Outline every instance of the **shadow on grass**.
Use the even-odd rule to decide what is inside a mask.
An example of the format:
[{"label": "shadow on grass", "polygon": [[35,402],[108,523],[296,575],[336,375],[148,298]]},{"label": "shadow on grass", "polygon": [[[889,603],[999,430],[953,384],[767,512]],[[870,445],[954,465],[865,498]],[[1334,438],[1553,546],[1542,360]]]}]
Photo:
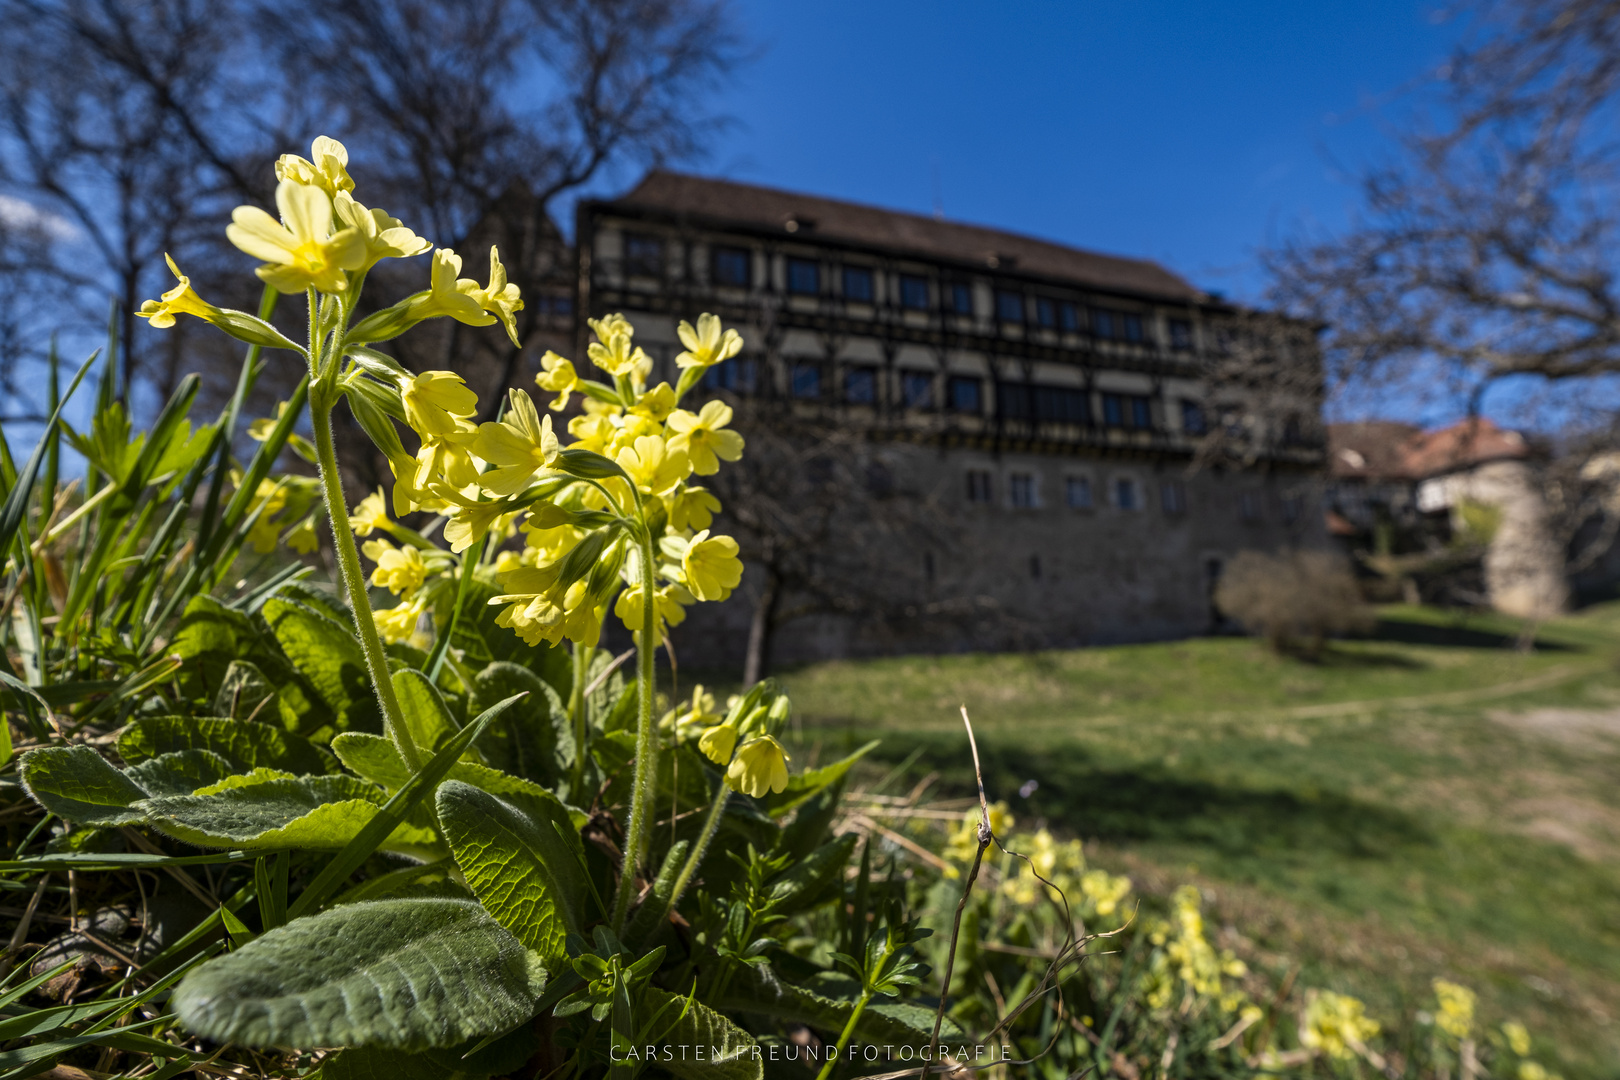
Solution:
[{"label": "shadow on grass", "polygon": [[[1403,644],[1489,649],[1513,649],[1518,640],[1515,636],[1471,627],[1438,625],[1400,620],[1380,619],[1366,639]],[[1571,651],[1572,646],[1538,637],[1533,647],[1537,652]]]},{"label": "shadow on grass", "polygon": [[[980,753],[988,797],[1007,801],[1018,818],[1044,817],[1063,831],[1112,842],[1149,840],[1188,843],[1210,847],[1229,857],[1302,855],[1378,859],[1410,855],[1434,842],[1429,830],[1408,815],[1337,794],[1242,788],[1175,774],[1158,767],[1128,768],[1101,765],[1079,747],[1034,751],[980,743]],[[938,770],[945,790],[954,796],[974,792],[971,757],[965,738],[910,736],[889,732],[877,754],[896,763],[915,751],[920,753],[910,771],[915,775]],[[1031,780],[1038,782],[1027,798],[1018,794]]]}]

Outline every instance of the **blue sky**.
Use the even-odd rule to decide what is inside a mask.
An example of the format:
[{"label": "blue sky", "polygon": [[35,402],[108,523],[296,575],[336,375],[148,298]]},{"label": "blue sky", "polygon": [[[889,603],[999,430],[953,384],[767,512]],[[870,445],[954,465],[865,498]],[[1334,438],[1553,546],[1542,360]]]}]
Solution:
[{"label": "blue sky", "polygon": [[1412,101],[1411,90],[1444,59],[1459,29],[1434,17],[1437,3],[1414,0],[1195,3],[1184,0],[1025,1],[1020,3],[736,0],[736,14],[760,53],[715,104],[736,122],[698,168],[718,175],[927,213],[939,197],[947,217],[1036,234],[1084,247],[1158,259],[1202,286],[1242,298],[1256,291],[1255,250],[1298,229],[1341,226],[1357,200],[1352,173],[1390,148],[1390,125]]}]

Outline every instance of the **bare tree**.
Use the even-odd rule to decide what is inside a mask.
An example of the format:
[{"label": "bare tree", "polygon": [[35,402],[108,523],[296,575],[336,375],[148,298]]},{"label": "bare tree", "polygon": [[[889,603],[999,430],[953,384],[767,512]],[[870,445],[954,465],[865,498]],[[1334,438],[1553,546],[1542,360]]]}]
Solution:
[{"label": "bare tree", "polygon": [[1192,468],[1252,469],[1285,460],[1314,461],[1326,441],[1321,416],[1324,388],[1317,326],[1271,311],[1239,308],[1212,319],[1209,328],[1213,340],[1198,354],[1201,379],[1207,391],[1200,414],[1189,419],[1197,442]]}]

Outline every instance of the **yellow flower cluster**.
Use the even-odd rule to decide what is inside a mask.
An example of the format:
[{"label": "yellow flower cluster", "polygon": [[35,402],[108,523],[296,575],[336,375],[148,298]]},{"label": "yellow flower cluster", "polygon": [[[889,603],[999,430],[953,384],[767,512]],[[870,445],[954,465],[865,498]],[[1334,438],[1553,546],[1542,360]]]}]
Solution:
[{"label": "yellow flower cluster", "polygon": [[1366,1016],[1364,1003],[1355,997],[1328,991],[1314,991],[1309,995],[1300,1026],[1300,1045],[1341,1061],[1367,1052],[1366,1043],[1379,1034],[1381,1027],[1378,1022]]},{"label": "yellow flower cluster", "polygon": [[1235,1012],[1248,1001],[1241,989],[1227,985],[1226,978],[1242,978],[1249,969],[1229,950],[1217,951],[1205,936],[1201,894],[1196,886],[1183,885],[1172,896],[1172,915],[1168,923],[1159,923],[1149,930],[1149,940],[1156,947],[1150,963],[1147,1003],[1154,1009],[1170,1008],[1180,997],[1213,1000],[1222,1013]]},{"label": "yellow flower cluster", "polygon": [[[1006,839],[1006,847],[1028,858],[1006,865],[1000,890],[1008,899],[1022,907],[1036,903],[1043,889],[1054,902],[1061,902],[1060,889],[1075,914],[1089,922],[1097,919],[1112,921],[1121,914],[1121,903],[1129,896],[1132,887],[1129,878],[1088,867],[1080,840],[1058,843],[1047,829]],[[970,861],[977,842],[978,811],[972,811],[964,815],[963,827],[954,835],[948,853],[959,862]],[[1003,802],[991,806],[991,828],[1000,837],[1015,824]],[[1052,883],[1055,889],[1042,886],[1040,877]]]},{"label": "yellow flower cluster", "polygon": [[788,780],[788,755],[777,738],[790,716],[790,700],[767,681],[745,695],[733,695],[728,699],[724,716],[718,712],[714,696],[698,684],[690,700],[665,714],[659,728],[672,735],[677,743],[696,741],[699,751],[717,765],[726,767],[726,781],[731,788],[754,797],[785,790]]},{"label": "yellow flower cluster", "polygon": [[1439,1007],[1435,1015],[1435,1023],[1445,1033],[1459,1040],[1468,1038],[1472,1030],[1474,1019],[1476,996],[1473,991],[1459,984],[1438,978],[1433,980],[1432,987],[1436,995]]},{"label": "yellow flower cluster", "polygon": [[[320,497],[318,481],[313,478],[288,475],[274,481],[267,479],[260,481],[249,503],[246,520],[250,523],[245,540],[256,554],[265,555],[273,551],[280,541],[299,554],[308,554],[318,547],[315,509]],[[242,481],[241,474],[233,474],[233,480],[239,486]]]}]

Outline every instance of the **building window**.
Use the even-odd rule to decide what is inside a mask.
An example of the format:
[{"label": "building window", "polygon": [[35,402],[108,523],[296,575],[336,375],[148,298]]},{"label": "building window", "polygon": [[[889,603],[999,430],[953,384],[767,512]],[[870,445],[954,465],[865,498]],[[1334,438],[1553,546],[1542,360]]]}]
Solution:
[{"label": "building window", "polygon": [[1001,321],[1020,323],[1024,320],[1024,297],[1021,293],[1000,291],[996,295],[996,308],[997,316]]},{"label": "building window", "polygon": [[1151,402],[1148,397],[1137,395],[1113,394],[1103,394],[1104,421],[1106,425],[1130,429],[1145,430],[1152,428]]},{"label": "building window", "polygon": [[1031,388],[1028,384],[997,382],[996,387],[996,398],[998,411],[1003,418],[1014,420],[1027,421],[1034,419],[1033,402]]},{"label": "building window", "polygon": [[1042,386],[1035,386],[1034,391],[1034,404],[1036,418],[1042,421],[1087,426],[1090,422],[1090,397],[1088,392],[1077,388]]},{"label": "building window", "polygon": [[1093,496],[1090,478],[1074,476],[1065,479],[1065,498],[1066,504],[1070,509],[1081,510],[1089,510],[1093,508]]},{"label": "building window", "polygon": [[1057,323],[1057,312],[1055,302],[1048,298],[1038,298],[1036,302],[1036,320],[1041,327],[1048,328],[1054,328]]},{"label": "building window", "polygon": [[1186,497],[1184,485],[1180,481],[1172,480],[1161,481],[1160,487],[1161,507],[1164,513],[1168,515],[1180,515],[1186,513]]},{"label": "building window", "polygon": [[757,368],[755,358],[740,357],[721,364],[713,365],[706,370],[699,383],[701,387],[711,390],[725,390],[743,396],[755,394],[757,386]]},{"label": "building window", "polygon": [[927,279],[911,275],[901,275],[900,280],[900,299],[902,307],[915,310],[927,310],[929,306],[929,291]]},{"label": "building window", "polygon": [[846,301],[868,303],[874,302],[874,284],[873,273],[869,268],[855,267],[844,267],[843,272],[843,295]]},{"label": "building window", "polygon": [[1120,317],[1121,329],[1121,334],[1126,341],[1139,343],[1144,340],[1143,320],[1139,314],[1131,313],[1125,313]]},{"label": "building window", "polygon": [[792,366],[790,374],[790,392],[793,397],[801,399],[817,399],[821,397],[821,367],[813,363],[797,363]]},{"label": "building window", "polygon": [[631,276],[661,277],[664,270],[664,249],[662,239],[633,233],[625,236],[624,272]]},{"label": "building window", "polygon": [[919,372],[903,372],[901,381],[902,399],[905,409],[928,409],[933,407],[934,378],[931,374]]},{"label": "building window", "polygon": [[966,474],[967,492],[967,501],[974,503],[990,503],[992,499],[992,481],[991,474],[985,470],[968,470]]},{"label": "building window", "polygon": [[1207,418],[1201,405],[1194,401],[1184,399],[1181,403],[1182,428],[1184,433],[1193,436],[1201,436],[1207,433],[1208,429]]},{"label": "building window", "polygon": [[713,275],[716,285],[746,287],[751,284],[751,254],[747,249],[732,247],[716,247],[713,252]]},{"label": "building window", "polygon": [[557,315],[573,315],[573,297],[565,295],[559,295],[551,298],[550,303],[550,310]]},{"label": "building window", "polygon": [[1091,326],[1093,334],[1097,337],[1105,339],[1112,339],[1117,336],[1117,313],[1107,309],[1093,308],[1091,312]]},{"label": "building window", "polygon": [[1249,491],[1241,494],[1240,499],[1240,514],[1243,521],[1248,522],[1258,522],[1261,517],[1261,498],[1259,492]]},{"label": "building window", "polygon": [[974,313],[973,291],[971,285],[964,283],[957,283],[951,287],[951,301],[953,313],[970,316]]},{"label": "building window", "polygon": [[813,260],[790,257],[787,261],[787,288],[790,293],[806,295],[817,295],[820,290],[820,265]]},{"label": "building window", "polygon": [[1058,323],[1059,329],[1065,332],[1076,332],[1079,328],[1079,317],[1077,307],[1072,303],[1061,303],[1058,309]]},{"label": "building window", "polygon": [[1168,321],[1169,338],[1171,348],[1178,350],[1190,350],[1193,346],[1191,321],[1185,319],[1173,318]]},{"label": "building window", "polygon": [[1122,510],[1135,510],[1139,508],[1139,503],[1136,484],[1134,480],[1127,478],[1117,478],[1114,483],[1115,506]]},{"label": "building window", "polygon": [[1035,477],[1028,473],[1012,473],[1008,479],[1008,497],[1010,506],[1022,509],[1031,509],[1037,507],[1035,484]]},{"label": "building window", "polygon": [[952,376],[948,384],[948,399],[950,408],[957,412],[978,414],[982,411],[981,380],[975,377]]},{"label": "building window", "polygon": [[1040,580],[1042,576],[1042,569],[1040,557],[1037,555],[1031,555],[1029,562],[1030,574],[1033,580]]},{"label": "building window", "polygon": [[875,369],[867,367],[850,368],[845,372],[844,383],[844,393],[846,401],[853,404],[876,404],[876,389],[877,381]]}]

